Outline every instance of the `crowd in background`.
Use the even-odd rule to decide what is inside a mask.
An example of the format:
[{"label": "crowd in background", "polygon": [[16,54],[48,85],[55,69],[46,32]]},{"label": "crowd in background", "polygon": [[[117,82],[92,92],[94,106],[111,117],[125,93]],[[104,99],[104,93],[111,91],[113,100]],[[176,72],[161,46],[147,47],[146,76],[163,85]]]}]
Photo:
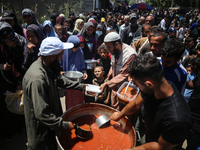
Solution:
[{"label": "crowd in background", "polygon": [[[86,15],[70,12],[69,16],[54,13],[50,18],[42,23],[38,23],[34,13],[30,8],[25,8],[22,12],[23,19],[27,23],[22,26],[18,24],[17,17],[11,10],[5,10],[2,15],[0,25],[0,69],[1,73],[0,78],[0,114],[2,122],[1,125],[1,136],[11,139],[14,133],[24,127],[24,116],[14,114],[8,111],[4,100],[6,91],[14,92],[17,90],[22,90],[22,81],[23,77],[33,62],[37,60],[39,56],[39,49],[42,41],[47,37],[58,37],[62,42],[73,43],[74,47],[64,52],[60,65],[62,66],[62,73],[70,70],[83,72],[84,83],[94,84],[101,86],[125,70],[119,70],[113,74],[111,68],[114,63],[112,57],[114,57],[105,43],[104,37],[109,33],[114,32],[121,36],[112,41],[119,40],[124,44],[131,47],[132,53],[130,54],[133,58],[139,55],[144,55],[148,53],[155,55],[162,64],[164,75],[166,79],[174,83],[189,105],[193,116],[193,135],[196,136],[192,142],[196,140],[199,145],[200,135],[200,102],[199,104],[200,96],[199,74],[200,68],[200,16],[198,10],[191,10],[188,12],[177,10],[161,9],[140,11],[136,9],[132,10],[124,9],[123,11],[119,8],[111,11],[99,9],[90,12]],[[108,86],[104,95],[98,98],[97,102],[108,105],[121,111],[124,106],[117,103],[112,100],[112,92],[116,90],[123,82],[128,80],[127,75],[121,81],[115,80],[118,83],[116,87],[111,88]],[[97,67],[93,70],[88,69],[84,61],[89,59],[97,60]],[[137,130],[141,133],[146,129],[142,128]],[[194,86],[190,86],[190,82],[186,81],[193,81]],[[106,39],[108,43],[113,40]],[[144,117],[141,112],[140,117]],[[131,60],[128,56],[127,60]],[[135,126],[135,122],[132,124]]]}]

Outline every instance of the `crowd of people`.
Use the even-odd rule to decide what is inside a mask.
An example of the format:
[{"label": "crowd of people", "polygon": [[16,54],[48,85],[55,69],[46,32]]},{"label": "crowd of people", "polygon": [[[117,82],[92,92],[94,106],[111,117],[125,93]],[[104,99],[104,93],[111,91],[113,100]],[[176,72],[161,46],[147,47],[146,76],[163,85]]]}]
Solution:
[{"label": "crowd of people", "polygon": [[[100,86],[101,94],[95,99],[90,98],[89,102],[95,102],[107,105],[120,111],[113,114],[110,119],[117,121],[123,117],[128,115],[128,118],[140,136],[145,135],[146,139],[144,143],[137,141],[137,147],[131,149],[157,149],[161,150],[168,149],[182,149],[183,142],[187,139],[187,150],[194,150],[200,147],[200,53],[200,16],[197,10],[192,10],[188,12],[173,10],[161,9],[145,11],[139,11],[136,9],[122,12],[99,9],[91,12],[86,15],[80,14],[78,15],[70,12],[68,17],[63,14],[54,14],[47,20],[42,23],[38,22],[33,11],[27,7],[21,12],[25,23],[23,26],[18,24],[17,17],[11,10],[4,11],[1,18],[0,27],[0,115],[2,119],[0,136],[9,139],[17,132],[26,127],[27,135],[27,145],[28,149],[55,150],[57,146],[55,139],[55,130],[61,129],[74,129],[74,123],[65,121],[61,119],[62,111],[58,93],[58,87],[72,89],[84,90],[88,83]],[[18,90],[23,90],[24,106],[24,115],[15,114],[9,111],[5,102],[5,92],[9,91],[14,93]],[[136,99],[126,104],[120,102],[117,98],[117,90],[124,82],[131,80],[140,90]],[[72,81],[63,76],[63,73],[69,70],[83,72],[83,83]],[[85,60],[89,59],[97,60],[97,66],[93,69],[88,69]]]}]

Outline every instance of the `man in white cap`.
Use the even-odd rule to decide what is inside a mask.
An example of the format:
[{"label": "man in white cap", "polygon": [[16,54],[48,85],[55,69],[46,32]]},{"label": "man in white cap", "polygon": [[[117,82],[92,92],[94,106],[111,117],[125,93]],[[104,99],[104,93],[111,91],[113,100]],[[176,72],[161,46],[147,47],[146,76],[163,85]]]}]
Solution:
[{"label": "man in white cap", "polygon": [[48,37],[42,41],[39,51],[40,56],[30,67],[27,71],[23,79],[23,83],[22,83],[24,95],[24,110],[27,133],[28,145],[28,150],[53,150],[57,149],[57,146],[55,138],[55,130],[60,129],[73,129],[75,125],[71,122],[63,121],[61,117],[62,113],[62,109],[58,93],[58,86],[64,88],[71,88],[76,89],[83,90],[85,85],[68,79],[60,75],[60,61],[65,49],[73,48],[73,43],[62,43],[58,38],[54,37]]},{"label": "man in white cap", "polygon": [[110,70],[108,74],[110,81],[109,81],[105,83],[100,86],[102,93],[106,85],[112,90],[111,99],[111,106],[116,109],[121,110],[124,106],[123,104],[116,100],[117,92],[118,89],[123,82],[128,80],[128,73],[127,69],[130,63],[130,62],[134,60],[136,56],[136,51],[131,47],[124,43],[122,43],[120,36],[115,32],[110,32],[105,36],[104,41],[107,47],[107,48],[111,54],[111,66]]}]

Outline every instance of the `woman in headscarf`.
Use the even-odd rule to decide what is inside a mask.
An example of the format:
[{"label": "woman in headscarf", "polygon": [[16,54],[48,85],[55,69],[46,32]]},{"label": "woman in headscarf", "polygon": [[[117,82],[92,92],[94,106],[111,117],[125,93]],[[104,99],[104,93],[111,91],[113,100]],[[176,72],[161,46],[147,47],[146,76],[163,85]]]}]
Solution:
[{"label": "woman in headscarf", "polygon": [[50,20],[46,20],[46,22],[45,20],[43,24],[44,28],[45,32],[44,30],[46,37],[58,37],[58,36],[54,30],[54,29]]},{"label": "woman in headscarf", "polygon": [[62,34],[65,35],[67,36],[65,37],[69,37],[69,34],[67,33],[67,29],[65,25],[66,20],[65,19],[64,17],[60,16],[59,15],[56,19],[56,25],[61,25],[62,27]]},{"label": "woman in headscarf", "polygon": [[75,26],[73,31],[73,35],[77,35],[83,27],[84,25],[84,21],[81,19],[77,19],[75,23]]},{"label": "woman in headscarf", "polygon": [[26,23],[26,24],[22,26],[23,28],[27,29],[27,28],[30,24],[34,24],[38,25],[41,29],[43,32],[43,25],[42,25],[38,22],[36,20],[34,12],[30,9],[29,8],[25,8],[24,10],[23,8],[22,14],[24,19]]},{"label": "woman in headscarf", "polygon": [[21,36],[14,32],[13,27],[12,29],[11,25],[6,22],[0,22],[0,75],[0,114],[1,122],[0,127],[1,131],[0,133],[0,137],[3,137],[7,139],[12,139],[12,136],[23,127],[24,127],[24,118],[22,115],[18,115],[10,112],[7,108],[7,106],[5,102],[5,92],[7,91],[16,92],[14,91],[23,89],[21,84],[24,72],[22,71],[23,55],[24,46],[26,43],[26,39],[22,36]]},{"label": "woman in headscarf", "polygon": [[73,35],[69,37],[67,43],[73,43],[74,45],[75,46],[71,49],[66,50],[68,51],[64,51],[63,58],[62,56],[61,64],[63,68],[63,71],[73,70],[74,71],[79,71],[83,73],[84,80],[87,79],[88,75],[87,76],[86,70],[84,58],[84,55],[82,49],[80,47],[80,41],[78,37],[74,35]]},{"label": "woman in headscarf", "polygon": [[95,32],[94,24],[91,22],[87,22],[81,30],[78,35],[82,35],[84,37],[87,44],[90,50],[90,52],[92,55],[92,59],[96,59],[97,49],[97,42],[96,40],[94,30]]},{"label": "woman in headscarf", "polygon": [[1,20],[2,20],[10,24],[12,27],[14,31],[15,32],[21,35],[22,36],[24,36],[22,27],[20,27],[22,26],[18,24],[17,18],[13,11],[9,10],[5,10],[3,13]]},{"label": "woman in headscarf", "polygon": [[50,18],[50,20],[52,24],[53,28],[56,24],[56,19],[59,15],[57,13],[53,13]]},{"label": "woman in headscarf", "polygon": [[[65,26],[67,29],[68,30],[66,31],[73,32],[74,27],[73,22],[71,18],[67,18],[66,21]],[[71,32],[71,34],[72,34],[72,33]]]},{"label": "woman in headscarf", "polygon": [[78,36],[78,37],[80,41],[80,46],[84,54],[84,58],[85,60],[90,59],[92,59],[92,54],[90,52],[89,47],[88,47],[84,37],[81,35]]},{"label": "woman in headscarf", "polygon": [[45,37],[45,36],[42,31],[40,27],[34,24],[30,24],[32,25],[29,25],[26,31],[28,40],[29,41],[28,45],[25,46],[24,56],[24,60],[23,69],[26,71],[34,61],[38,59],[39,48],[42,41]]}]

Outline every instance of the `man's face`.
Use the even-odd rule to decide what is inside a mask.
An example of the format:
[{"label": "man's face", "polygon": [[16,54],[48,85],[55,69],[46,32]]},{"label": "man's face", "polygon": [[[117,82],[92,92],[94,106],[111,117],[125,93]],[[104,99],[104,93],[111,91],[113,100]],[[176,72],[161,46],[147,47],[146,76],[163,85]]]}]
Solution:
[{"label": "man's face", "polygon": [[29,15],[27,15],[23,16],[23,17],[25,21],[28,25],[33,23],[33,17]]},{"label": "man's face", "polygon": [[162,43],[163,37],[162,36],[158,36],[158,37],[151,36],[150,39],[150,48],[152,52],[155,56],[160,57],[161,48],[163,47],[163,41]]},{"label": "man's face", "polygon": [[149,23],[152,27],[153,26],[154,22],[153,16],[147,16],[145,22],[145,23]]},{"label": "man's face", "polygon": [[56,54],[54,60],[51,61],[49,66],[54,73],[55,75],[59,75],[61,70],[62,70],[62,67],[61,67],[59,62],[61,61],[63,53],[64,53],[64,49],[62,52],[57,55]]},{"label": "man's face", "polygon": [[125,25],[126,26],[130,25],[129,24],[129,18],[126,18],[124,19]]},{"label": "man's face", "polygon": [[119,54],[119,50],[115,45],[117,44],[113,45],[114,44],[110,42],[106,42],[105,45],[106,45],[109,52],[113,55],[118,56]]},{"label": "man's face", "polygon": [[152,26],[145,26],[144,29],[144,31],[142,31],[142,37],[147,37],[149,33],[149,31],[151,27]]},{"label": "man's face", "polygon": [[165,57],[161,56],[162,60],[162,64],[164,68],[168,68],[172,67],[177,64],[177,59],[176,61],[175,57]]},{"label": "man's face", "polygon": [[130,22],[132,26],[136,25],[137,23],[137,18],[133,18],[129,20],[131,21]]},{"label": "man's face", "polygon": [[153,96],[154,95],[154,91],[151,87],[150,89],[150,86],[147,85],[146,81],[143,82],[138,80],[133,77],[131,77],[132,80],[135,85],[144,93],[150,96]]}]

